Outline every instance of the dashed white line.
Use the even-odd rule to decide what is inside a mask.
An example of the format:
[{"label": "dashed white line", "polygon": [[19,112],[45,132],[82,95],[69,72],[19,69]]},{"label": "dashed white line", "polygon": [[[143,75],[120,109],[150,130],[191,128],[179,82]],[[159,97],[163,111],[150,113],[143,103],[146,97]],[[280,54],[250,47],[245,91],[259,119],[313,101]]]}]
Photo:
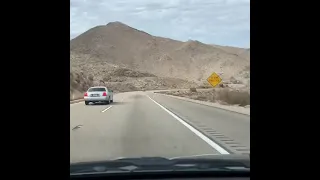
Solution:
[{"label": "dashed white line", "polygon": [[148,95],[147,95],[149,99],[153,101],[153,102],[159,106],[173,117],[185,126],[191,131],[199,137],[213,148],[219,152],[221,154],[230,154],[230,153],[220,146],[207,137],[199,131],[190,125],[180,118],[170,111],[154,100]]},{"label": "dashed white line", "polygon": [[111,108],[113,106],[110,106],[108,107],[102,111],[100,112],[104,112]]}]

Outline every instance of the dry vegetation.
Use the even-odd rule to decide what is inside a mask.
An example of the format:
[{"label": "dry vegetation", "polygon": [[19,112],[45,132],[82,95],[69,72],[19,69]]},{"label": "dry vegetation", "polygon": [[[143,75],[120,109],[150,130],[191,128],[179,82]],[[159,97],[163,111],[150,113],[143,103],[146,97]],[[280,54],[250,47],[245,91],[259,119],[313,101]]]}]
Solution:
[{"label": "dry vegetation", "polygon": [[70,100],[73,100],[78,99],[83,97],[83,94],[81,94],[89,88],[89,87],[93,85],[93,76],[88,76],[83,73],[77,73],[71,72],[70,75]]},{"label": "dry vegetation", "polygon": [[163,92],[157,92],[159,93],[177,96],[184,97],[197,100],[211,102],[215,102],[226,105],[234,105],[245,106],[250,105],[250,93],[247,91],[241,91],[232,89],[224,88],[214,89],[203,91],[197,91],[196,88],[190,88],[190,90],[169,91]]},{"label": "dry vegetation", "polygon": [[96,86],[100,85],[109,87],[115,92],[141,91],[148,90],[156,90],[182,88],[188,88],[197,84],[180,79],[164,77],[158,77],[150,73],[135,71],[129,69],[123,68],[115,68],[115,69],[101,74],[97,73],[92,73],[96,75],[85,75],[83,72],[79,73],[70,73],[70,98],[71,100],[83,97],[83,92],[87,90],[91,86]]}]

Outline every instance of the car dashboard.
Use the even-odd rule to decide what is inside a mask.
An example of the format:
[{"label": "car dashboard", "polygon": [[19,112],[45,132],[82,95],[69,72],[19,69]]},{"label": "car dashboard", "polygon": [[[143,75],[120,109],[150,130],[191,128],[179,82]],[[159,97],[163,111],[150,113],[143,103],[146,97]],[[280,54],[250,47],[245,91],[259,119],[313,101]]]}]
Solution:
[{"label": "car dashboard", "polygon": [[131,173],[117,174],[104,174],[78,175],[70,175],[70,180],[95,180],[116,179],[121,179],[142,180],[140,179],[149,180],[156,180],[154,179],[161,180],[250,180],[250,172],[236,173],[229,173],[223,172],[225,173],[209,172],[178,172],[180,173],[175,172],[173,173],[153,172],[151,173],[137,173],[129,174]]}]

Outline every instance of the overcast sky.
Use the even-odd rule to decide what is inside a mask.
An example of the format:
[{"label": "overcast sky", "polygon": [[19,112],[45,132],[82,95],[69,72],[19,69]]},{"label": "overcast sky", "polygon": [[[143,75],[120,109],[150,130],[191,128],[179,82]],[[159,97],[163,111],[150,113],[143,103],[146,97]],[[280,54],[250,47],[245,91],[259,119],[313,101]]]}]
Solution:
[{"label": "overcast sky", "polygon": [[225,45],[249,48],[250,44],[250,0],[70,0],[70,33],[71,39],[92,28],[98,25],[104,25],[110,22],[119,21],[137,29],[142,30],[152,35],[166,37],[182,41],[195,40],[210,44]]}]

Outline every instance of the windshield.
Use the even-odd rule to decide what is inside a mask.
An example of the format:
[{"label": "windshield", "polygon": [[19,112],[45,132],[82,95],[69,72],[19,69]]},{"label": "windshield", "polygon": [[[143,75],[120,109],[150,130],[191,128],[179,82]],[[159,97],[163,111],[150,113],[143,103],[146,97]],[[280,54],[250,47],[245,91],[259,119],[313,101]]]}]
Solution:
[{"label": "windshield", "polygon": [[87,91],[90,92],[102,92],[107,90],[104,88],[91,88]]},{"label": "windshield", "polygon": [[123,158],[140,158],[155,157],[147,163],[163,162],[157,158],[181,158],[200,157],[208,159],[212,156],[221,157],[235,155],[249,155],[250,149],[250,1],[205,1],[183,1],[153,0],[149,1],[133,0],[113,0],[87,1],[71,0],[70,11],[70,163],[105,161]]}]

